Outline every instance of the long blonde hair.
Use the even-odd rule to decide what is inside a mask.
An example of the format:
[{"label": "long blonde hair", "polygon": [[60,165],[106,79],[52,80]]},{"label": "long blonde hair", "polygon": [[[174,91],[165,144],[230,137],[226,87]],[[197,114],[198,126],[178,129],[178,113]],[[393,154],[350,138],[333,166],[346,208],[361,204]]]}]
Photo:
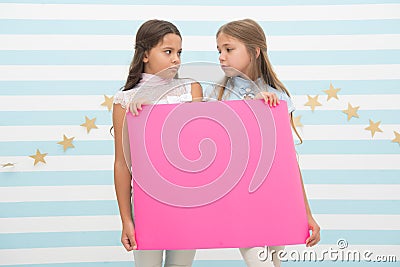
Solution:
[{"label": "long blonde hair", "polygon": [[[267,46],[265,33],[260,25],[252,19],[244,19],[242,20],[238,20],[227,23],[220,27],[216,35],[217,38],[222,33],[234,38],[243,43],[246,47],[251,58],[250,75],[249,75],[251,79],[255,80],[259,77],[261,77],[265,84],[270,86],[278,90],[282,91],[290,97],[290,94],[284,85],[278,78],[272,67],[267,54]],[[218,100],[222,100],[227,82],[229,80],[226,76],[222,83],[218,88]],[[292,118],[294,117],[290,116],[292,126],[296,134],[300,140],[300,144],[302,143],[302,139],[297,131]],[[257,49],[261,50],[257,56]]]}]

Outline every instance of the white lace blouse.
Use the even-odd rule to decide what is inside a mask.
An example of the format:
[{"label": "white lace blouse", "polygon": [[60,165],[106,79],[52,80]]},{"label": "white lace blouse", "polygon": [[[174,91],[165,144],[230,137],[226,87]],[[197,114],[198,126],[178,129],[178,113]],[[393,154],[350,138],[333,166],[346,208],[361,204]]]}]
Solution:
[{"label": "white lace blouse", "polygon": [[191,89],[191,85],[194,81],[190,79],[164,79],[152,74],[143,73],[142,78],[138,85],[133,88],[129,90],[124,91],[120,90],[114,96],[113,104],[121,104],[122,108],[126,108],[128,104],[136,98],[143,98],[150,101],[154,104],[170,104],[188,102],[192,102]]}]

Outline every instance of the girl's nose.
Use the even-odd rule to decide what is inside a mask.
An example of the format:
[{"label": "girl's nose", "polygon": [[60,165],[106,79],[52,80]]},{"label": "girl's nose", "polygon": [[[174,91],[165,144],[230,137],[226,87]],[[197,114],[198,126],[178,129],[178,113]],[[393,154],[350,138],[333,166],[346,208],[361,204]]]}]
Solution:
[{"label": "girl's nose", "polygon": [[219,58],[220,63],[221,62],[225,60],[225,57],[223,53],[220,53]]},{"label": "girl's nose", "polygon": [[180,59],[179,56],[174,56],[172,60],[173,63],[175,64],[179,64],[180,63]]}]

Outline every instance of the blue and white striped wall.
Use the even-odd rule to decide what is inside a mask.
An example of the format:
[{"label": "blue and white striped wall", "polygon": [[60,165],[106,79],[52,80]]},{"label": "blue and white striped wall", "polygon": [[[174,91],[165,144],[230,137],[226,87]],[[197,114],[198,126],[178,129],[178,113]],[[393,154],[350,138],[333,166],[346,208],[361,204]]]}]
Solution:
[{"label": "blue and white striped wall", "polygon": [[[113,187],[113,140],[110,134],[111,114],[103,104],[105,95],[110,97],[123,85],[133,53],[134,34],[143,21],[154,18],[170,20],[179,27],[183,35],[183,62],[204,61],[219,62],[214,36],[219,26],[233,19],[252,18],[261,24],[268,36],[269,56],[279,76],[292,93],[297,109],[294,116],[301,116],[303,145],[297,147],[306,188],[312,210],[322,229],[322,240],[315,250],[335,249],[340,238],[345,239],[352,250],[371,250],[374,255],[393,255],[398,258],[396,263],[336,262],[286,262],[282,266],[399,266],[400,256],[400,144],[394,142],[394,131],[400,132],[400,1],[384,0],[318,0],[302,1],[298,0],[240,1],[205,0],[198,3],[160,0],[151,1],[107,0],[0,0],[0,164],[0,266],[90,267],[95,266],[132,266],[132,254],[125,252],[120,243],[120,222]],[[194,266],[244,266],[237,249],[198,251]],[[345,113],[348,103],[359,107],[359,117],[348,121]],[[74,147],[65,152],[58,143],[64,135],[74,138]],[[373,138],[367,128],[370,120],[381,121],[380,130]],[[313,113],[307,105],[307,95],[316,96],[321,104]],[[95,118],[98,128],[87,133],[83,126],[86,117]],[[36,148],[46,154],[46,164],[33,165]],[[325,92],[331,85],[341,89],[337,99],[328,100]],[[303,246],[286,247],[292,250]],[[2,167],[8,163],[15,165]]]}]

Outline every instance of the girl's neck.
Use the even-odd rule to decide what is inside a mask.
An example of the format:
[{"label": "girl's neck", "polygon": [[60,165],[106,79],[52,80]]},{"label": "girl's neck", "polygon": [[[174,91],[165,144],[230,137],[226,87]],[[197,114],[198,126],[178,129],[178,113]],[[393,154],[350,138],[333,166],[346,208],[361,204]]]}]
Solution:
[{"label": "girl's neck", "polygon": [[164,81],[169,81],[173,79],[174,78],[167,78],[160,76],[156,74],[147,73],[143,72],[142,75],[142,79],[149,80],[154,80],[159,81],[157,80]]},{"label": "girl's neck", "polygon": [[171,83],[171,81],[174,79],[170,79],[164,78],[154,74],[146,73],[143,72],[141,75],[141,78],[139,82],[136,86],[136,87],[140,87],[144,85],[153,86],[160,86],[165,85]]},{"label": "girl's neck", "polygon": [[257,79],[252,79],[249,77],[243,77],[238,75],[238,76],[231,77],[231,79],[235,80],[236,79],[243,81],[256,82],[260,80],[261,79],[263,78],[259,77],[255,78]]}]

